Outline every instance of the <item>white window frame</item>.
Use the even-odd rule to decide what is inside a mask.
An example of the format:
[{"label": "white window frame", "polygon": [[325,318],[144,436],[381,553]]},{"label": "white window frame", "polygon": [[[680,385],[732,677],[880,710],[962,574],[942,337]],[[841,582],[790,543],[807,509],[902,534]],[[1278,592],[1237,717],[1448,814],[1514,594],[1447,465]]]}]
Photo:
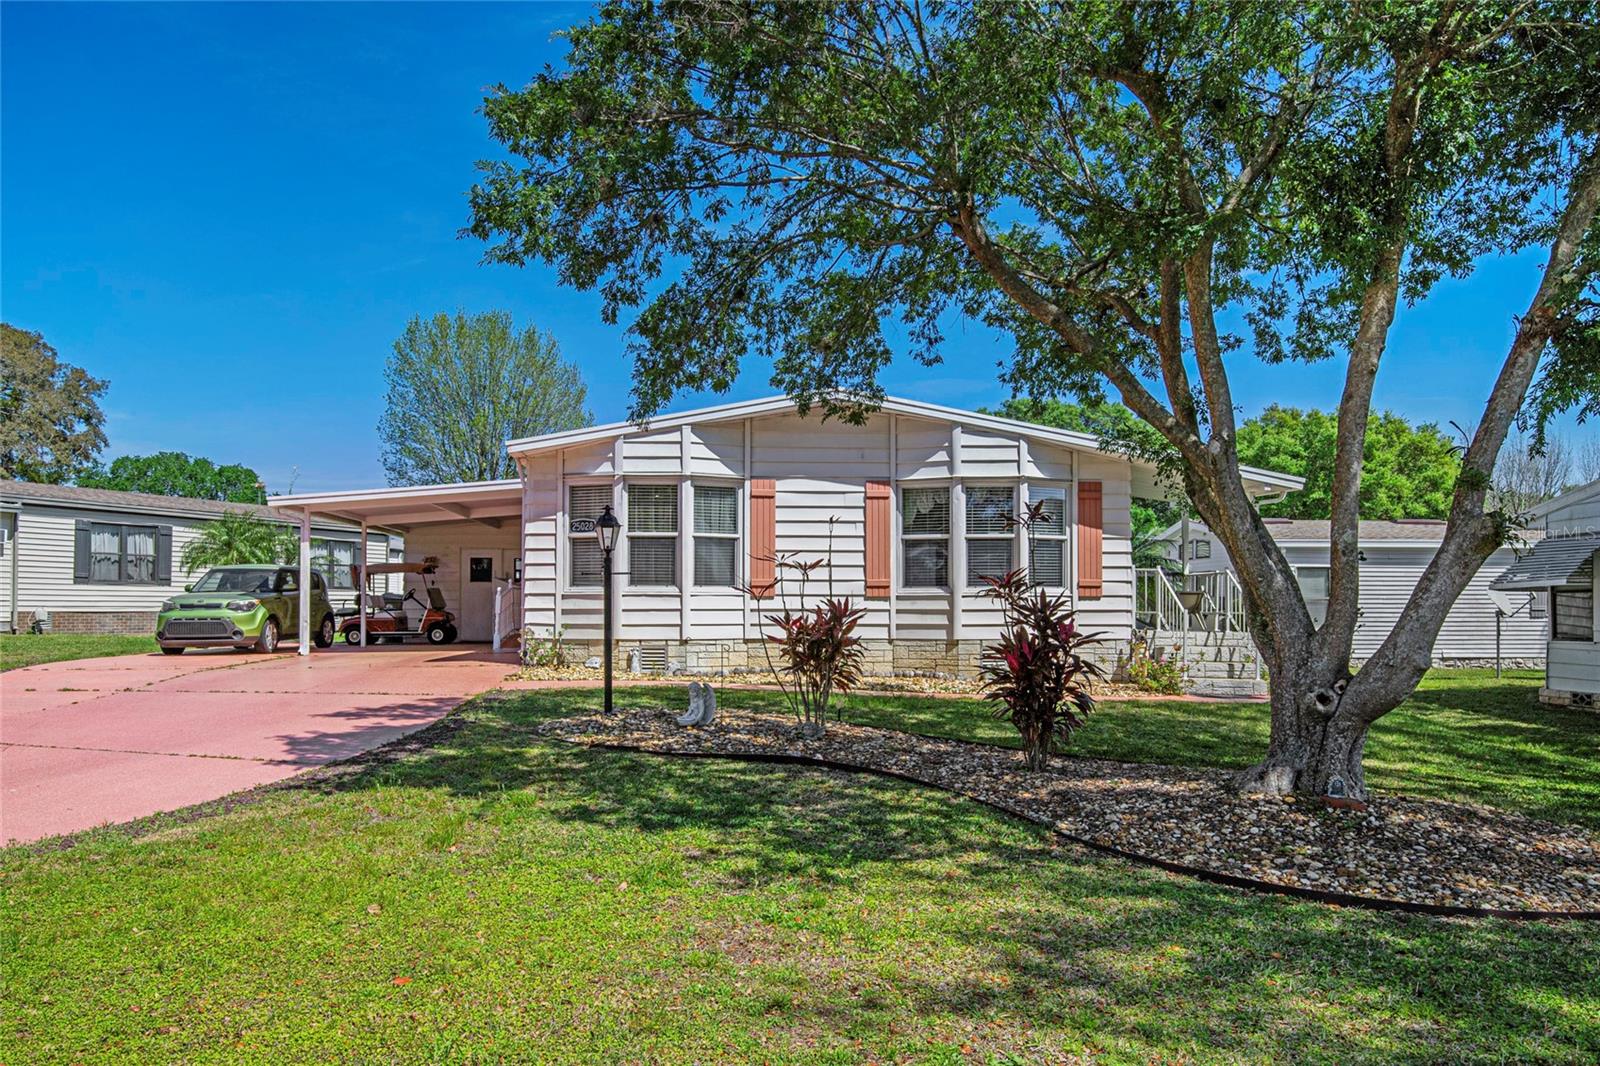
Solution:
[{"label": "white window frame", "polygon": [[604,581],[603,571],[599,580],[593,584],[574,584],[572,569],[577,554],[572,550],[574,544],[581,541],[592,545],[598,543],[593,532],[576,534],[571,532],[571,521],[575,516],[572,509],[572,488],[596,488],[604,490],[605,504],[612,504],[614,497],[614,486],[612,478],[569,479],[563,488],[562,511],[567,528],[561,532],[567,541],[562,567],[561,582],[563,590],[582,595],[603,593]]},{"label": "white window frame", "polygon": [[[681,483],[676,479],[654,479],[646,477],[630,477],[623,480],[624,528],[629,562],[625,585],[629,590],[641,592],[681,592],[686,580],[692,579],[692,575],[682,574],[681,538],[684,534],[681,519],[683,504]],[[674,493],[675,505],[672,509],[675,529],[670,533],[655,531],[635,531],[631,519],[631,493],[635,488],[669,489]],[[641,540],[669,540],[673,541],[672,558],[675,581],[671,584],[636,584],[632,573],[635,545]]]},{"label": "white window frame", "polygon": [[[1016,567],[1016,534],[1014,529],[985,533],[973,533],[970,512],[963,521],[963,537],[965,544],[963,555],[963,572],[961,579],[966,590],[979,590],[987,587],[981,580],[975,581],[971,577],[972,561],[971,545],[975,542],[1006,542],[1009,562],[998,578]],[[974,497],[974,492],[995,489],[1004,490],[1010,494],[1010,514],[1015,519],[1017,511],[1018,487],[1017,482],[975,481],[963,480],[963,506],[970,510]]]},{"label": "white window frame", "polygon": [[[898,542],[898,564],[894,588],[914,594],[920,593],[949,592],[953,575],[949,572],[953,562],[953,502],[955,495],[952,483],[947,481],[905,481],[898,484],[897,512]],[[905,582],[905,567],[910,554],[905,550],[910,542],[925,542],[942,541],[946,549],[946,585],[910,585]],[[922,533],[910,531],[906,522],[905,495],[908,491],[941,490],[946,494],[946,530],[941,533]]]},{"label": "white window frame", "polygon": [[1047,495],[1059,495],[1061,502],[1061,527],[1057,528],[1035,524],[1027,532],[1028,571],[1030,580],[1036,580],[1034,573],[1033,549],[1037,541],[1060,541],[1062,550],[1061,573],[1061,584],[1042,586],[1051,589],[1067,589],[1071,580],[1071,565],[1070,558],[1071,546],[1070,519],[1071,490],[1069,485],[1059,482],[1029,481],[1027,485],[1029,506]]},{"label": "white window frame", "polygon": [[[689,574],[692,590],[725,591],[737,589],[744,581],[743,545],[744,503],[739,480],[697,477],[691,482],[690,565],[695,568],[698,556],[693,542],[703,538],[714,540],[731,540],[734,544],[732,582],[727,585],[704,585],[699,582],[697,572]],[[697,527],[699,491],[703,488],[730,490],[733,494],[735,531],[731,533],[700,532]]]},{"label": "white window frame", "polygon": [[[1326,617],[1328,599],[1326,595],[1317,599],[1306,599],[1304,587],[1300,579],[1301,572],[1307,570],[1320,570],[1324,572],[1324,583],[1326,588],[1331,583],[1331,564],[1299,564],[1291,566],[1295,576],[1297,585],[1308,610],[1312,615],[1314,624],[1320,627]],[[1313,604],[1321,604],[1321,617],[1318,617]]]},{"label": "white window frame", "polygon": [[[312,542],[312,569],[322,572],[328,589],[334,591],[353,591],[357,588],[349,569],[359,561],[359,540],[334,537],[313,537]],[[350,550],[350,561],[344,564],[332,553],[333,545],[348,545]]]},{"label": "white window frame", "polygon": [[1205,538],[1195,538],[1190,541],[1190,561],[1197,561],[1203,559],[1210,559],[1212,555],[1212,548],[1210,540]]}]

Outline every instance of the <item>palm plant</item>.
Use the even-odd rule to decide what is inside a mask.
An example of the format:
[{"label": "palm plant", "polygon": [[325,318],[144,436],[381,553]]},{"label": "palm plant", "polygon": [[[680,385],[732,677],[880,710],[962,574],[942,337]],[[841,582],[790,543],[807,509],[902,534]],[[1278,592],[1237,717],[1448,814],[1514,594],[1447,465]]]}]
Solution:
[{"label": "palm plant", "polygon": [[246,512],[230,510],[217,519],[205,524],[194,539],[185,546],[181,554],[181,566],[188,572],[219,566],[245,564],[272,564],[292,562],[298,554],[298,544],[292,531],[281,525],[264,520]]}]

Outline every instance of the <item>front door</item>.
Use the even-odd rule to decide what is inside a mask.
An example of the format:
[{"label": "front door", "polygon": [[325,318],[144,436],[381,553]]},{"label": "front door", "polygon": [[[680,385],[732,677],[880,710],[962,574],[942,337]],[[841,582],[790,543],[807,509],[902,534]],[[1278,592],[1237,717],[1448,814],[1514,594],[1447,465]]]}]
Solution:
[{"label": "front door", "polygon": [[509,578],[509,559],[512,554],[510,550],[491,548],[462,548],[460,564],[461,598],[458,610],[458,627],[461,640],[487,642],[493,639],[494,590]]}]

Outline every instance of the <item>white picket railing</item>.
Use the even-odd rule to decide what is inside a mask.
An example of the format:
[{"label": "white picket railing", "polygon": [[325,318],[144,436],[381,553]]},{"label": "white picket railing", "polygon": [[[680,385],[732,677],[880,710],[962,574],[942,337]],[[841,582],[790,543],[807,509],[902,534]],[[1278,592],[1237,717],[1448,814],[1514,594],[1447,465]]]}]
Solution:
[{"label": "white picket railing", "polygon": [[[1171,577],[1161,569],[1137,569],[1136,574],[1136,622],[1140,627],[1150,629],[1156,634],[1183,632],[1187,629],[1228,633],[1248,633],[1248,616],[1243,590],[1231,572],[1223,571],[1190,574],[1185,577]],[[1188,618],[1179,595],[1180,589],[1201,592],[1201,600],[1193,616]]]},{"label": "white picket railing", "polygon": [[492,649],[497,652],[501,650],[506,639],[520,629],[520,598],[517,594],[518,587],[510,582],[497,582],[494,592],[493,615],[493,634]]},{"label": "white picket railing", "polygon": [[1231,571],[1220,570],[1211,572],[1189,574],[1187,588],[1203,593],[1201,606],[1196,615],[1199,627],[1213,632],[1238,633],[1248,632],[1248,617],[1242,588]]},{"label": "white picket railing", "polygon": [[1164,571],[1157,569],[1136,569],[1136,625],[1150,629],[1156,634],[1181,632],[1185,626],[1185,611],[1176,591]]}]

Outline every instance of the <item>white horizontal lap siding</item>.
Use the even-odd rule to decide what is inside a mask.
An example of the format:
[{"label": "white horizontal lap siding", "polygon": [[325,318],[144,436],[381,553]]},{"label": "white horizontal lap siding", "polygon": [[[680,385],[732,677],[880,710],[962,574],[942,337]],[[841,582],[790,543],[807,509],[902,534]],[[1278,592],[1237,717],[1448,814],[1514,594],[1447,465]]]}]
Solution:
[{"label": "white horizontal lap siding", "polygon": [[[1131,533],[1131,467],[1128,461],[1119,457],[1080,452],[1079,475],[1081,480],[1101,482],[1102,488],[1103,528],[1103,595],[1096,599],[1077,599],[1079,628],[1100,633],[1108,640],[1127,640],[1131,635],[1134,613],[1134,574]],[[1076,541],[1068,549],[1076,552]]]},{"label": "white horizontal lap siding", "polygon": [[727,478],[742,478],[744,440],[742,422],[690,426],[691,475]]},{"label": "white horizontal lap siding", "polygon": [[949,423],[904,416],[898,416],[896,429],[897,477],[902,480],[923,477],[949,477],[951,472],[950,453],[951,436]]},{"label": "white horizontal lap siding", "polygon": [[1547,646],[1546,687],[1554,691],[1565,692],[1600,693],[1600,645],[1592,642],[1550,641]]},{"label": "white horizontal lap siding", "polygon": [[560,453],[563,475],[567,478],[585,476],[613,475],[613,441],[607,440],[591,444],[565,449]]},{"label": "white horizontal lap siding", "polygon": [[668,430],[631,434],[626,437],[624,476],[640,475],[675,474],[681,472],[681,433],[678,428]]},{"label": "white horizontal lap siding", "polygon": [[[523,564],[522,609],[523,625],[533,627],[540,636],[552,632],[558,623],[556,612],[561,554],[557,540],[562,532],[558,527],[559,517],[564,511],[560,478],[560,462],[557,456],[540,456],[527,461],[523,482],[522,499],[523,531],[521,545]],[[563,617],[559,622],[570,627],[570,622]]]},{"label": "white horizontal lap siding", "polygon": [[1545,518],[1544,527],[1548,532],[1600,532],[1600,494],[1552,510]]},{"label": "white horizontal lap siding", "polygon": [[[1472,578],[1449,612],[1435,644],[1435,657],[1482,658],[1493,657],[1495,650],[1495,605],[1488,595],[1490,583],[1514,562],[1515,556],[1511,549],[1503,548],[1496,551]],[[1510,657],[1537,657],[1543,655],[1549,631],[1547,618],[1533,618],[1525,610],[1501,621],[1501,654]]]}]

